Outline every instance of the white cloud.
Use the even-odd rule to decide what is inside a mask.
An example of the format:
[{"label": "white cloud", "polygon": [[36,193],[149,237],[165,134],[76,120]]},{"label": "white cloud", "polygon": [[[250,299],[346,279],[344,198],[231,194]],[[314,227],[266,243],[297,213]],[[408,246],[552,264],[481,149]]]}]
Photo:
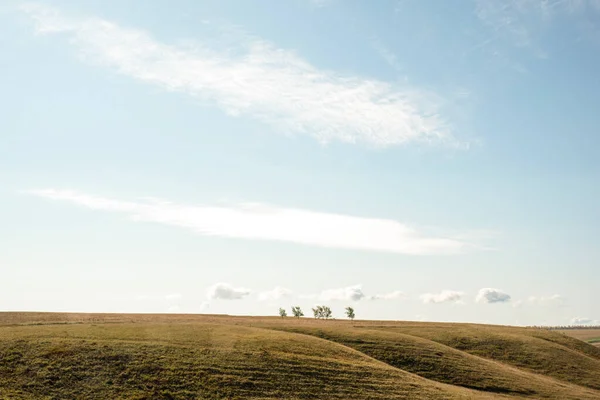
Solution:
[{"label": "white cloud", "polygon": [[558,294],[554,294],[556,295],[548,296],[530,296],[528,299],[529,303],[543,306],[560,305],[564,304],[565,298]]},{"label": "white cloud", "polygon": [[211,300],[219,299],[224,300],[235,300],[242,299],[250,294],[250,290],[243,288],[237,288],[227,283],[217,283],[209,288],[206,294],[208,299]]},{"label": "white cloud", "polygon": [[395,291],[391,292],[382,294],[378,294],[370,296],[369,299],[374,300],[391,300],[402,299],[406,298],[406,294],[401,291]]},{"label": "white cloud", "polygon": [[416,255],[435,254],[455,254],[478,248],[474,245],[461,240],[437,236],[429,236],[408,226],[393,220],[366,218],[257,204],[241,204],[233,207],[199,205],[193,206],[180,205],[163,201],[123,201],[80,193],[75,191],[47,189],[27,192],[45,198],[70,202],[90,209],[124,213],[133,221],[146,221],[185,228],[204,235],[290,242],[323,247],[368,250]]},{"label": "white cloud", "polygon": [[299,296],[299,298],[315,300],[317,299],[323,301],[359,301],[364,299],[367,300],[393,300],[406,298],[406,295],[401,291],[394,291],[387,293],[367,296],[362,289],[362,285],[354,285],[347,287],[323,290],[320,294],[304,294]]},{"label": "white cloud", "polygon": [[293,292],[289,289],[277,286],[272,290],[259,293],[258,296],[259,301],[272,301],[290,297]]},{"label": "white cloud", "polygon": [[476,302],[481,303],[503,303],[511,301],[511,296],[501,290],[492,288],[483,288],[479,290],[479,291],[476,297]]},{"label": "white cloud", "polygon": [[65,33],[69,35],[71,43],[86,61],[109,68],[121,74],[173,91],[182,92],[216,105],[232,116],[249,116],[269,124],[283,132],[310,135],[322,142],[339,141],[351,143],[359,142],[377,146],[386,146],[416,141],[425,143],[444,142],[456,145],[450,124],[440,115],[439,97],[423,90],[398,86],[388,82],[337,73],[317,68],[291,51],[280,49],[263,40],[247,37],[239,39],[245,49],[243,54],[236,55],[221,50],[220,46],[205,41],[186,48],[161,43],[144,31],[122,27],[114,23],[97,18],[71,18],[54,9],[34,3],[22,6],[22,10],[35,21],[37,34]]},{"label": "white cloud", "polygon": [[172,293],[165,296],[165,299],[169,301],[177,301],[181,300],[183,296],[179,293]]},{"label": "white cloud", "polygon": [[580,317],[576,317],[571,320],[571,324],[576,325],[595,325],[600,324],[600,321],[596,321],[592,319],[588,318]]},{"label": "white cloud", "polygon": [[444,290],[439,293],[426,293],[421,295],[420,297],[424,303],[429,304],[452,303],[457,303],[461,302],[461,300],[464,294],[463,292],[448,290]]},{"label": "white cloud", "polygon": [[523,300],[518,300],[514,302],[513,301],[512,306],[515,308],[521,308],[523,305]]},{"label": "white cloud", "polygon": [[320,299],[326,301],[338,300],[345,301],[358,301],[366,297],[364,293],[363,293],[361,285],[353,285],[355,286],[344,287],[346,288],[331,289],[325,290],[320,294]]}]

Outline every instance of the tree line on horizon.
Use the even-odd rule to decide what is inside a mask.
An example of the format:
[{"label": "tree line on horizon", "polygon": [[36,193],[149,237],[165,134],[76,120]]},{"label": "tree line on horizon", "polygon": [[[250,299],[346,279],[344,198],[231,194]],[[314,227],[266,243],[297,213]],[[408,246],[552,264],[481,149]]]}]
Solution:
[{"label": "tree line on horizon", "polygon": [[[312,308],[314,319],[323,319],[327,320],[334,317],[331,308],[327,306],[319,305]],[[299,306],[291,306],[292,314],[295,318],[299,318],[304,316],[303,312]],[[345,313],[348,319],[354,320],[355,316],[355,310],[349,306],[345,308]],[[279,308],[279,317],[283,318],[287,317],[287,311],[283,308]]]},{"label": "tree line on horizon", "polygon": [[530,328],[544,329],[551,330],[561,330],[582,329],[600,329],[600,325],[566,325],[564,326],[527,326]]}]

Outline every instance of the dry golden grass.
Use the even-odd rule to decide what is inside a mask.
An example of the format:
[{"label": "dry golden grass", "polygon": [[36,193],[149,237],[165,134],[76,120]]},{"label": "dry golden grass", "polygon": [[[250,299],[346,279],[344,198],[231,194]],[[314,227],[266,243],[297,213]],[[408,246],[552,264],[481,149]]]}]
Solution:
[{"label": "dry golden grass", "polygon": [[564,330],[560,330],[560,332],[566,335],[576,338],[580,340],[585,341],[597,347],[600,347],[600,329],[568,329]]},{"label": "dry golden grass", "polygon": [[525,370],[550,376],[560,380],[595,389],[600,389],[600,350],[570,337],[547,330],[528,328],[482,326],[484,325],[457,325],[449,329],[441,325],[432,325],[427,327],[421,326],[387,328],[396,331],[428,339],[445,345],[469,354],[497,361]]},{"label": "dry golden grass", "polygon": [[[221,399],[244,398],[269,399],[295,398],[354,399],[492,399],[508,398],[600,399],[594,380],[600,372],[600,356],[592,346],[557,333],[478,325],[413,323],[370,321],[317,321],[310,319],[182,315],[0,313],[0,398],[29,399],[45,398],[52,399]],[[531,357],[531,352],[539,353],[529,362],[512,360],[518,349],[523,352],[522,357]],[[523,348],[532,343],[537,347],[530,351]],[[469,346],[460,345],[460,338],[465,338]],[[482,346],[487,337],[493,339],[490,344]],[[490,350],[509,343],[505,349]],[[513,343],[525,343],[521,349]],[[543,360],[555,363],[558,367],[547,364]]]}]

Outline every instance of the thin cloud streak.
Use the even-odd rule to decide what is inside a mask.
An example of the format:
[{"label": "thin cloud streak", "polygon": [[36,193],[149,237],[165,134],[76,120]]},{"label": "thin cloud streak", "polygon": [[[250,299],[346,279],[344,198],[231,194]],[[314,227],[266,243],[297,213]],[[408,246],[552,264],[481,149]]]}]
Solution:
[{"label": "thin cloud streak", "polygon": [[415,142],[441,142],[456,146],[461,146],[453,137],[451,125],[439,114],[439,96],[412,88],[401,88],[384,81],[340,74],[315,67],[291,51],[277,48],[266,41],[247,37],[239,38],[245,49],[245,54],[234,55],[217,51],[219,47],[207,42],[198,43],[192,48],[184,48],[160,43],[144,31],[122,27],[114,23],[97,18],[72,18],[65,16],[55,9],[32,3],[20,7],[34,21],[37,34],[68,34],[71,43],[85,61],[109,68],[121,74],[173,91],[182,92],[216,105],[232,116],[249,116],[267,123],[282,132],[308,135],[324,143],[335,141],[366,144],[379,147]]},{"label": "thin cloud streak", "polygon": [[190,206],[161,201],[123,201],[66,190],[45,189],[26,192],[44,198],[67,202],[95,210],[123,213],[132,220],[157,223],[184,228],[203,235],[212,236],[288,242],[321,247],[365,250],[416,255],[441,254],[458,254],[479,248],[470,243],[455,239],[436,236],[428,236],[402,223],[392,220],[367,218],[251,203],[240,204],[232,207],[199,205]]}]

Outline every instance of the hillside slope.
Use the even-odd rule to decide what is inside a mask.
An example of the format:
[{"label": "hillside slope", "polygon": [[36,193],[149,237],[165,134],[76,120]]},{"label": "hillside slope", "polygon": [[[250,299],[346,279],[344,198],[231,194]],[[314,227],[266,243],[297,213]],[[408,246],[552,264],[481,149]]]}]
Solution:
[{"label": "hillside slope", "polygon": [[0,328],[0,393],[11,393],[19,398],[77,398],[96,399],[119,398],[274,398],[405,399],[450,399],[483,398],[474,393],[435,383],[377,361],[359,352],[335,343],[304,335],[231,325],[199,324],[181,325],[116,324],[106,325],[49,325]]},{"label": "hillside slope", "polygon": [[[523,398],[556,398],[567,399],[596,398],[599,394],[571,383],[561,382],[543,374],[537,374],[492,360],[470,354],[430,340],[393,331],[383,331],[375,329],[345,328],[327,328],[305,327],[295,328],[283,327],[282,329],[305,333],[343,344],[395,367],[411,372],[432,380],[487,392],[511,395]],[[596,371],[600,371],[599,365]]]},{"label": "hillside slope", "polygon": [[[0,398],[31,399],[43,398],[220,399],[246,398],[265,399],[337,398],[343,399],[481,399],[532,398],[557,399],[600,399],[600,391],[595,390],[595,378],[600,371],[596,349],[575,339],[537,333],[520,333],[511,328],[476,325],[406,323],[367,321],[319,321],[308,319],[182,315],[0,313]],[[512,342],[534,343],[536,355],[521,347],[523,357],[533,357],[533,361],[521,365],[513,360],[519,347],[513,345],[495,350],[492,344],[482,345],[482,329],[489,335],[499,335]],[[460,350],[454,341],[472,344]],[[546,365],[540,360],[549,360],[556,365]],[[505,344],[495,341],[497,347]]]},{"label": "hillside slope", "polygon": [[558,333],[546,330],[508,327],[503,328],[479,325],[458,325],[451,328],[432,325],[426,326],[414,326],[392,327],[378,328],[382,330],[400,332],[431,340],[473,355],[494,360],[526,370],[550,376],[560,380],[595,389],[600,389],[600,350],[581,341]]}]

